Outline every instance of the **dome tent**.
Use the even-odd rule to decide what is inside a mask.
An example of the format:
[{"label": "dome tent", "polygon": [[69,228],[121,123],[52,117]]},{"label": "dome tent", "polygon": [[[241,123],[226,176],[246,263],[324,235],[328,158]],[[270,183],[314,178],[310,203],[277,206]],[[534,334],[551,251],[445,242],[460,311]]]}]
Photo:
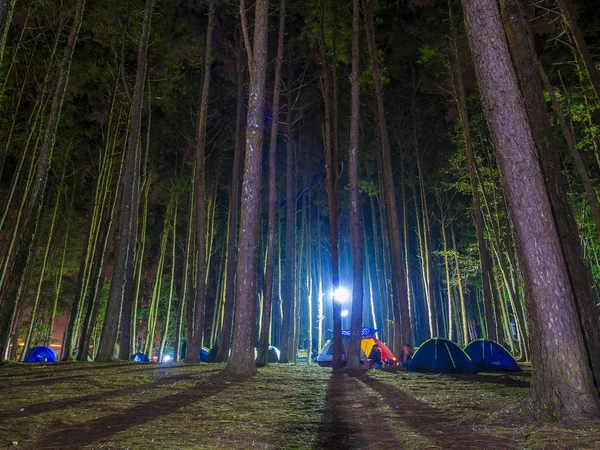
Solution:
[{"label": "dome tent", "polygon": [[146,363],[150,362],[150,360],[146,354],[139,352],[134,354],[133,353],[130,357],[130,360],[133,362],[140,363],[142,362]]},{"label": "dome tent", "polygon": [[428,340],[422,344],[413,356],[408,366],[408,370],[416,372],[443,373],[448,373],[473,372],[473,365],[470,358],[461,348],[451,341],[444,338],[437,337]]},{"label": "dome tent", "polygon": [[44,346],[37,346],[39,347],[29,348],[26,352],[24,362],[56,362],[56,356],[55,352],[51,348]]},{"label": "dome tent", "polygon": [[279,362],[280,358],[280,350],[277,348],[273,346],[269,346],[268,351],[267,361],[270,363],[275,363]]},{"label": "dome tent", "polygon": [[200,351],[200,361],[203,362],[209,362],[209,356],[210,350],[207,348],[206,347],[202,347]]},{"label": "dome tent", "polygon": [[520,372],[521,369],[517,362],[507,350],[495,341],[487,339],[478,339],[469,343],[464,350],[471,359],[475,370],[486,372]]}]

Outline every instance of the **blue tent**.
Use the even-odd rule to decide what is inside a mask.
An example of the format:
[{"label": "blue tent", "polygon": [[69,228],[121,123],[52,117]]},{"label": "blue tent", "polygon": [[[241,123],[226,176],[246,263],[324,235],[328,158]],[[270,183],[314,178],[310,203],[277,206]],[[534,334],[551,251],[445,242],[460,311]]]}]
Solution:
[{"label": "blue tent", "polygon": [[408,366],[408,370],[416,372],[444,373],[473,372],[473,366],[469,357],[461,348],[451,341],[447,339],[438,337],[430,339],[423,343],[415,353]]},{"label": "blue tent", "polygon": [[484,339],[479,339],[473,341],[466,346],[464,350],[471,358],[474,368],[479,371],[488,372],[517,372],[522,370],[509,352],[495,341]]},{"label": "blue tent", "polygon": [[130,360],[133,362],[150,362],[150,360],[146,354],[139,352],[134,354],[133,353],[130,357]]},{"label": "blue tent", "polygon": [[37,346],[39,347],[29,348],[26,352],[24,360],[26,362],[55,362],[57,361],[55,352],[51,348],[43,346]]},{"label": "blue tent", "polygon": [[200,353],[200,361],[203,362],[209,362],[209,354],[210,350],[208,348],[204,347],[202,347]]}]

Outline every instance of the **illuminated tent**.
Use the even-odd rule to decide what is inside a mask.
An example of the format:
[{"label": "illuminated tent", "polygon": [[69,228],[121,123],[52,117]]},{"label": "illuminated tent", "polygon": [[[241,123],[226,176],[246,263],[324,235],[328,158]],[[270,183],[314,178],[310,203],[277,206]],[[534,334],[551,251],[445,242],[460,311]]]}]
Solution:
[{"label": "illuminated tent", "polygon": [[277,348],[273,346],[269,346],[267,359],[268,358],[268,363],[275,363],[279,362],[280,358],[280,350]]},{"label": "illuminated tent", "polygon": [[422,344],[413,356],[408,366],[408,371],[420,372],[443,373],[473,372],[473,365],[469,356],[463,350],[450,340],[437,337],[428,340]]},{"label": "illuminated tent", "polygon": [[56,362],[56,356],[55,352],[51,348],[43,346],[37,346],[39,347],[29,348],[26,352],[24,362]]},{"label": "illuminated tent", "polygon": [[475,369],[484,372],[518,372],[522,370],[509,352],[499,344],[494,341],[486,339],[479,339],[473,341],[466,346],[464,350],[471,359]]},{"label": "illuminated tent", "polygon": [[361,348],[365,355],[369,355],[373,345],[377,344],[381,350],[382,354],[382,360],[396,361],[395,357],[389,348],[383,342],[378,339],[374,338],[366,338],[361,340]]},{"label": "illuminated tent", "polygon": [[[331,365],[333,360],[333,351],[332,340],[326,342],[321,351],[317,357],[317,363],[324,366]],[[346,355],[349,342],[349,339],[345,338],[342,341],[344,349],[344,352],[342,357],[345,362],[346,359],[345,355]],[[367,354],[366,356],[364,352],[361,345],[361,353],[360,360],[363,361],[367,359]]]},{"label": "illuminated tent", "polygon": [[209,354],[210,350],[208,348],[204,347],[202,347],[200,353],[200,361],[203,362],[209,362]]},{"label": "illuminated tent", "polygon": [[150,361],[149,357],[145,354],[140,352],[133,354],[130,356],[130,360],[133,362],[138,362],[138,363],[142,362],[146,363],[150,362]]}]

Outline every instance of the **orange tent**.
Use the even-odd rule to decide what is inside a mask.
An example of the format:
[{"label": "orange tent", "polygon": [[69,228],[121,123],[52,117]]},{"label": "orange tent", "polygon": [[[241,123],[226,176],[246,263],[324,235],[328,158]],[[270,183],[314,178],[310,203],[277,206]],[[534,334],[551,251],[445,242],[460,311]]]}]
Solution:
[{"label": "orange tent", "polygon": [[370,352],[373,345],[377,344],[381,350],[382,354],[382,359],[391,361],[396,362],[396,358],[387,346],[381,341],[375,338],[366,338],[361,340],[361,347],[364,353],[368,356]]}]

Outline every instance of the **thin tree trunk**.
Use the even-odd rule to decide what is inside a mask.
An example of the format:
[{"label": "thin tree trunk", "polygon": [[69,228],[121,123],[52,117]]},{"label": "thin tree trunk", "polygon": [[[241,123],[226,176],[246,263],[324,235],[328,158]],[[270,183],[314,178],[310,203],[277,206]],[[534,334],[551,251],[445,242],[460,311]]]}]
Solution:
[{"label": "thin tree trunk", "polygon": [[352,66],[351,79],[351,107],[350,130],[349,157],[350,203],[350,227],[352,254],[352,272],[353,276],[352,303],[351,332],[347,358],[347,369],[352,370],[358,370],[361,366],[360,358],[361,352],[360,344],[362,339],[363,303],[363,255],[361,235],[361,219],[359,193],[358,161],[359,133],[360,93],[359,78],[360,74],[359,53],[360,19],[360,0],[353,0]]},{"label": "thin tree trunk", "polygon": [[[533,374],[530,400],[535,408],[541,412],[550,408],[560,415],[564,415],[572,420],[587,415],[597,417],[600,411],[599,398],[593,382],[593,378],[565,263],[548,196],[537,157],[524,103],[521,98],[497,4],[492,0],[464,0],[463,5],[466,26],[478,80],[482,93],[484,110],[496,152],[496,157],[502,176],[503,187],[516,238],[516,244],[525,286],[526,307],[532,332],[532,360],[536,369]],[[570,350],[562,354],[561,364],[555,364],[556,341]]]},{"label": "thin tree trunk", "polygon": [[216,362],[228,361],[229,355],[236,298],[235,293],[236,286],[237,252],[239,204],[241,168],[244,162],[244,113],[245,109],[244,94],[244,66],[243,68],[241,41],[238,35],[238,42],[236,54],[237,94],[236,117],[236,125],[232,181],[230,189],[229,218],[227,245],[226,294],[222,329],[220,335],[216,357]]},{"label": "thin tree trunk", "polygon": [[190,363],[199,362],[204,329],[206,294],[206,275],[207,267],[205,230],[206,226],[205,195],[205,143],[208,99],[211,77],[211,70],[212,36],[214,25],[214,18],[215,0],[210,0],[209,5],[204,62],[204,72],[201,97],[196,142],[194,195],[195,203],[196,229],[196,242],[198,258],[196,272],[196,283],[194,295],[194,315],[191,329],[187,329],[187,351],[185,361]]},{"label": "thin tree trunk", "polygon": [[[2,66],[4,52],[8,33],[12,19],[14,8],[17,0],[0,0],[0,70]],[[0,75],[5,75],[3,74],[0,72]]]},{"label": "thin tree trunk", "polygon": [[[296,216],[295,159],[292,132],[292,120],[291,86],[288,86],[287,105],[287,111],[288,133],[286,137],[287,166],[286,171],[286,216],[285,239],[285,269],[282,304],[283,312],[281,354],[280,359],[281,363],[295,362],[297,350],[294,346],[295,328],[295,307],[296,297],[295,290],[296,282],[295,278],[296,222]],[[291,78],[288,78],[288,84],[291,84]]]},{"label": "thin tree trunk", "polygon": [[573,8],[569,0],[557,0],[563,15],[563,17],[569,28],[578,51],[584,63],[585,68],[598,101],[600,101],[600,74],[597,69],[592,55],[585,41],[575,18]]},{"label": "thin tree trunk", "polygon": [[[145,5],[141,37],[138,52],[138,63],[132,108],[131,123],[126,155],[122,194],[118,241],[112,278],[99,346],[96,358],[97,362],[106,362],[112,359],[120,321],[120,316],[128,269],[134,262],[134,250],[136,230],[132,225],[136,222],[132,214],[137,211],[139,202],[139,192],[134,185],[138,179],[136,172],[138,168],[139,139],[141,124],[141,117],[146,71],[147,50],[148,46],[153,0],[146,0]],[[131,323],[121,324],[129,328]]]},{"label": "thin tree trunk", "polygon": [[452,75],[455,94],[459,111],[459,116],[464,136],[468,170],[472,193],[475,223],[482,275],[482,281],[485,309],[485,324],[489,339],[494,339],[498,337],[494,335],[494,329],[492,305],[493,304],[491,287],[493,283],[493,275],[491,271],[491,259],[487,248],[483,231],[483,218],[480,201],[479,192],[475,171],[475,162],[472,144],[462,68],[458,48],[458,35],[457,28],[452,11],[452,0],[449,0],[448,5],[451,25],[455,70],[452,71]]},{"label": "thin tree trunk", "polygon": [[286,0],[280,0],[280,6],[279,29],[276,62],[272,114],[272,122],[269,151],[268,196],[268,219],[266,269],[264,291],[264,298],[262,318],[262,325],[259,340],[257,363],[259,367],[267,364],[270,333],[270,321],[273,297],[276,223],[277,194],[276,171],[276,155],[280,108],[281,67],[283,59],[283,50],[285,26]]},{"label": "thin tree trunk", "polygon": [[[267,60],[268,22],[269,0],[255,0],[254,43],[250,68],[250,82],[246,134],[246,153],[243,184],[243,193],[240,222],[239,253],[237,272],[236,305],[231,357],[224,373],[229,376],[251,376],[257,373],[254,357],[254,346],[256,322],[256,280],[258,236],[260,217],[260,200],[262,161],[262,147],[264,127],[264,106]],[[244,17],[246,12],[242,10]]]},{"label": "thin tree trunk", "polygon": [[164,328],[161,341],[158,360],[163,362],[163,355],[168,336],[170,320],[170,316],[173,296],[174,289],[176,256],[176,232],[177,226],[178,196],[174,199],[173,212],[173,217],[171,227],[172,227],[171,258],[171,265],[170,276],[169,293],[167,303],[167,308]]},{"label": "thin tree trunk", "polygon": [[[326,176],[326,186],[328,203],[331,258],[332,292],[336,292],[339,286],[339,260],[338,237],[338,222],[339,218],[338,209],[338,181],[337,144],[337,98],[336,49],[335,45],[336,33],[335,25],[333,29],[333,58],[332,65],[333,89],[333,106],[332,108],[330,97],[329,73],[328,69],[329,63],[325,47],[324,22],[324,9],[326,2],[321,5],[320,30],[320,42],[323,71],[322,78],[322,87],[324,102],[325,115],[324,132],[324,145]],[[341,332],[341,303],[332,298],[332,309],[333,335],[332,349],[333,369],[339,369],[343,367],[342,355],[343,351]]]},{"label": "thin tree trunk", "polygon": [[[178,314],[178,321],[176,335],[174,362],[186,357],[183,354],[181,340],[183,332],[184,314],[189,303],[188,297],[190,265],[192,265],[193,241],[193,232],[194,218],[193,214],[194,200],[194,189],[192,184],[189,195],[188,222],[186,237],[186,244],[183,267],[182,292],[179,305]],[[187,325],[189,328],[191,319],[189,316],[190,308],[187,308],[188,314],[186,318]],[[192,180],[196,177],[192,173]],[[187,351],[187,340],[186,342],[186,353]]]},{"label": "thin tree trunk", "polygon": [[373,19],[373,8],[370,0],[366,0],[367,5],[364,9],[366,13],[366,25],[369,53],[371,58],[374,84],[382,146],[382,160],[384,172],[384,179],[386,206],[388,216],[391,244],[392,264],[395,282],[398,296],[393,303],[396,330],[394,338],[394,351],[398,353],[403,343],[410,343],[412,339],[412,329],[410,319],[408,293],[400,234],[400,226],[397,208],[391,159],[391,152],[385,114],[382,89],[380,79],[379,65],[376,46]]}]

